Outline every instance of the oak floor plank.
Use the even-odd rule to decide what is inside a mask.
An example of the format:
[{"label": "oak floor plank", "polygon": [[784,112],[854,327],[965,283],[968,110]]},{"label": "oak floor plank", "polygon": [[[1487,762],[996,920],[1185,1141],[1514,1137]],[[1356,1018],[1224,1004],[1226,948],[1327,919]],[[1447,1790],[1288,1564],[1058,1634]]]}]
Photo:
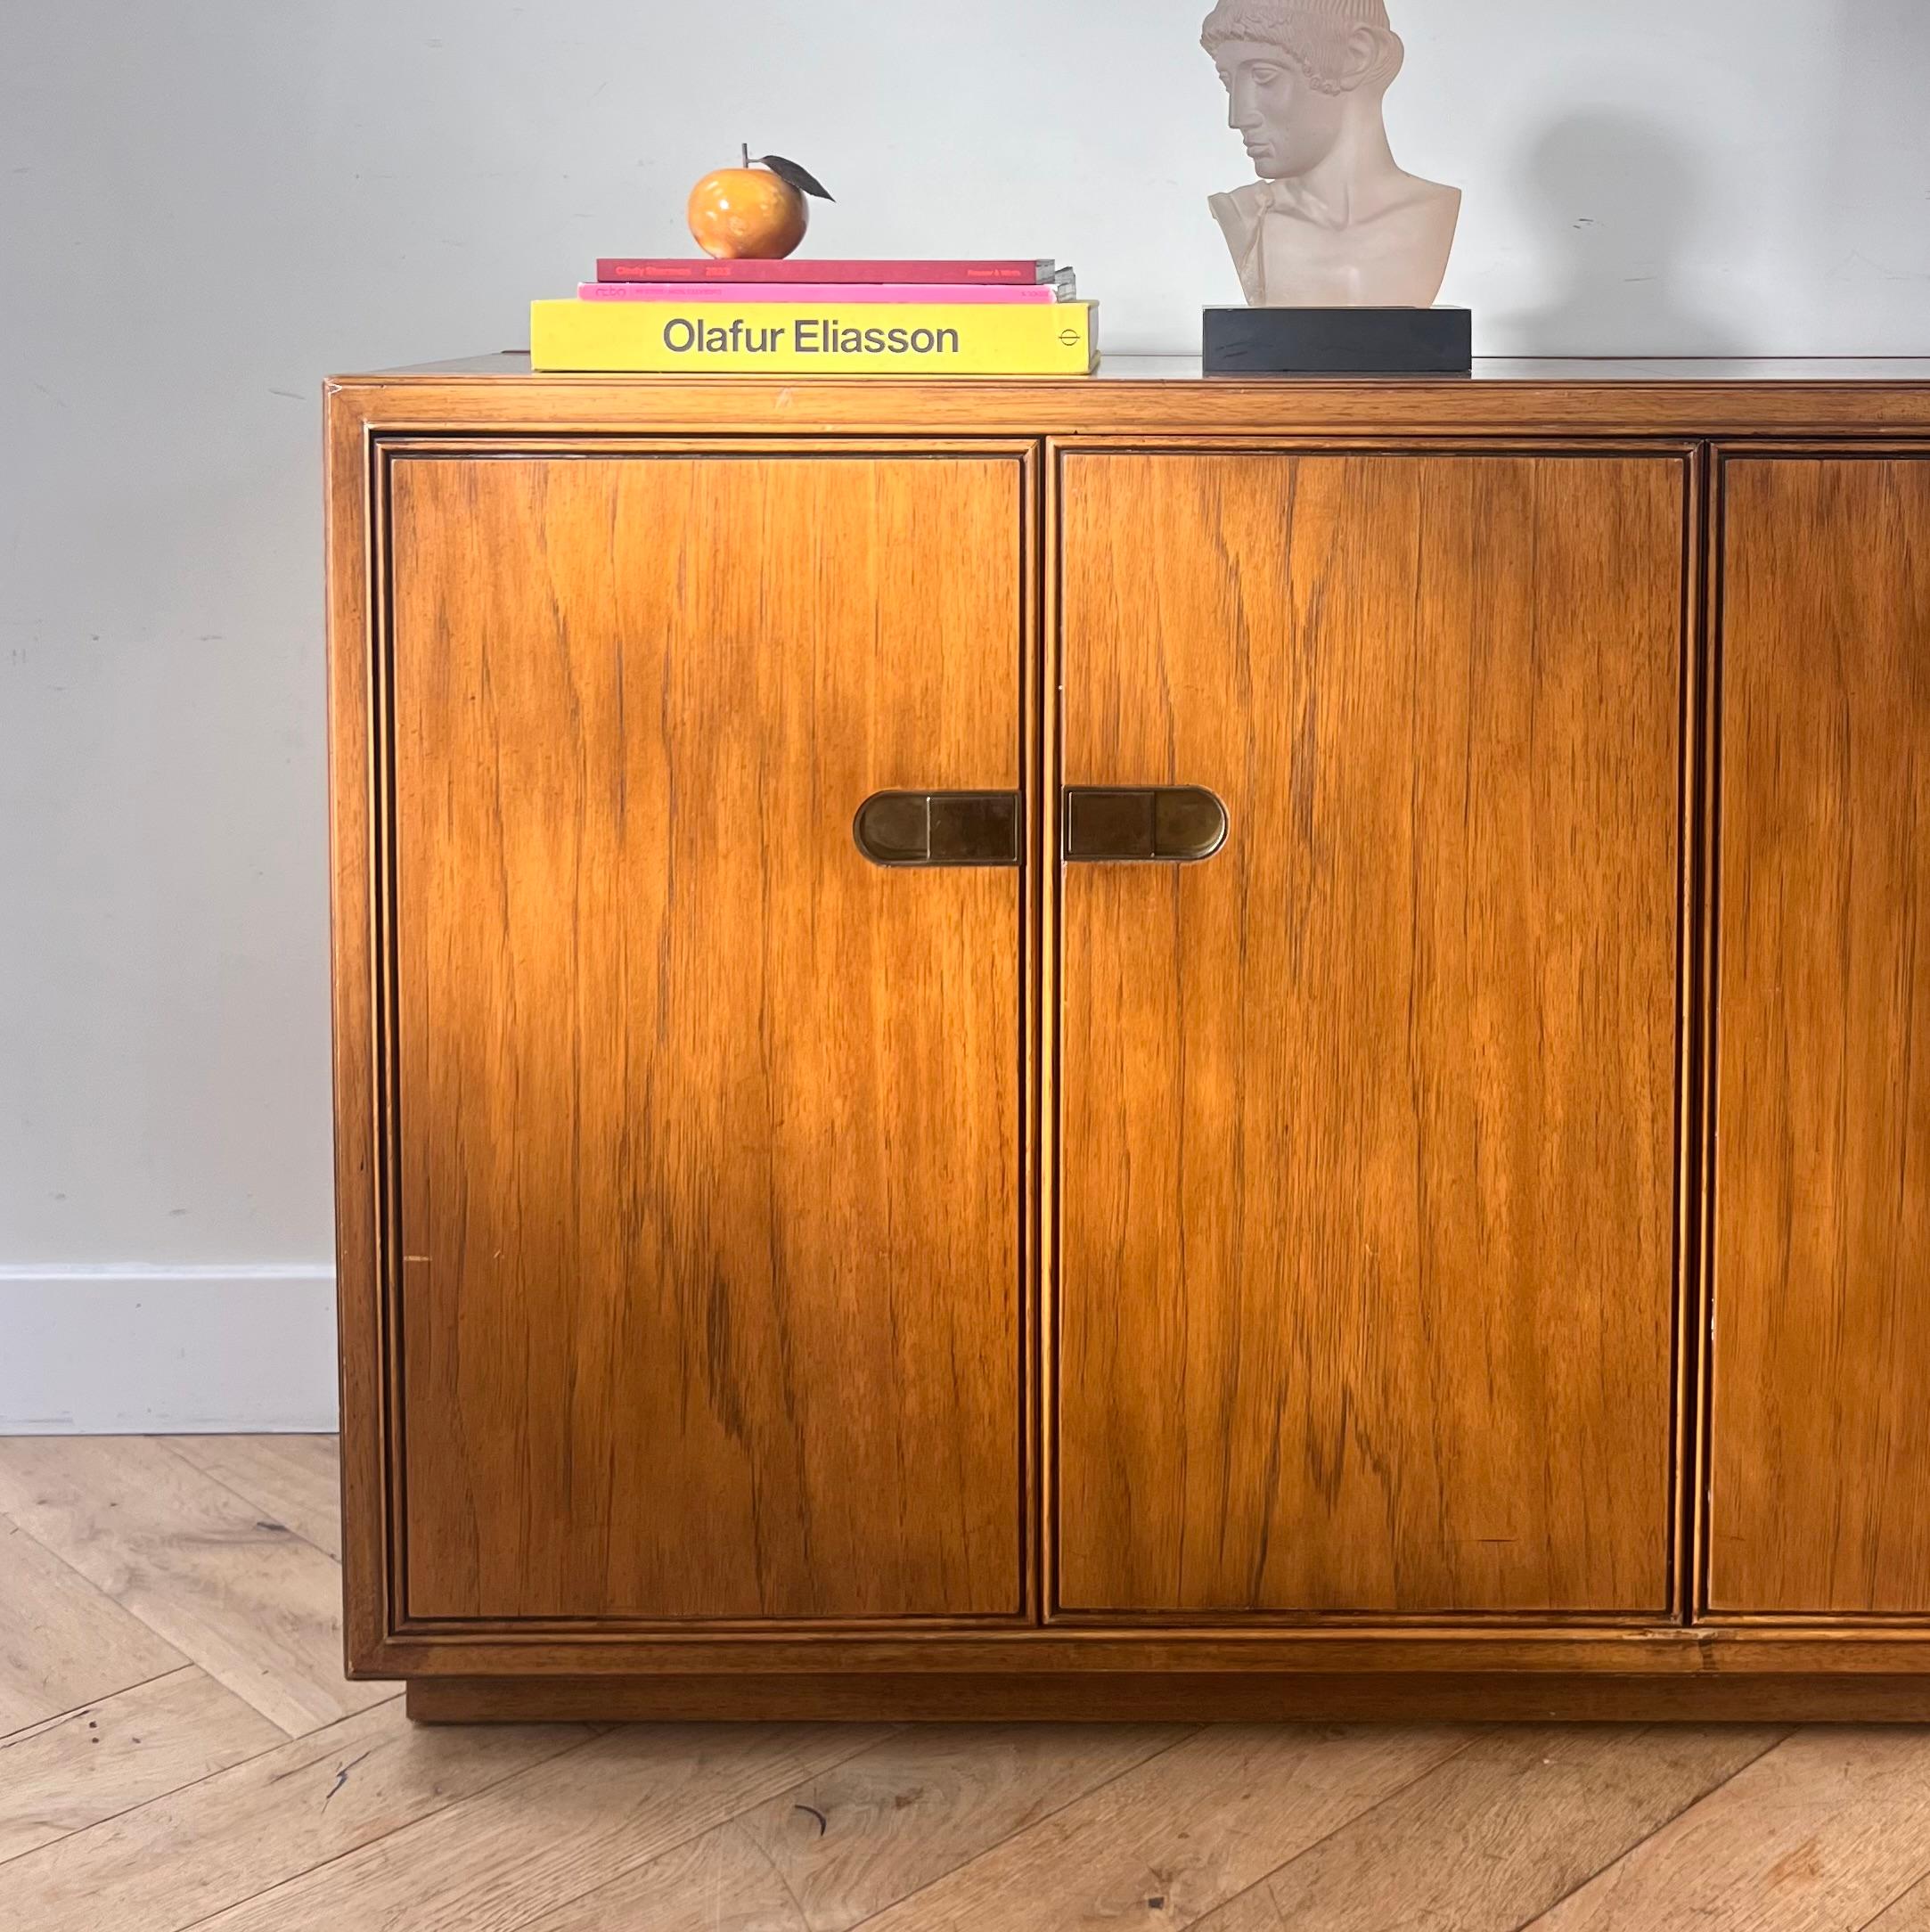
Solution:
[{"label": "oak floor plank", "polygon": [[911,1728],[535,1922],[527,1932],[599,1932],[611,1925],[709,1932],[719,1925],[781,1928],[789,1932],[843,1932],[1194,1733],[1184,1726],[933,1725]]},{"label": "oak floor plank", "polygon": [[339,1561],[340,1555],[339,1465],[336,1437],[321,1435],[200,1435],[159,1438],[169,1449]]},{"label": "oak floor plank", "polygon": [[274,1724],[192,1666],[98,1700],[0,1742],[0,1863],[281,1745],[285,1736]]},{"label": "oak floor plank", "polygon": [[1869,1922],[1862,1932],[1930,1932],[1930,1874],[1914,1884],[1887,1908]]},{"label": "oak floor plank", "polygon": [[[1191,1932],[1278,1932],[1280,1922],[1263,1880],[1235,1896],[1196,1922]],[[1429,1927],[1429,1932],[1461,1932],[1452,1920],[1442,1920]]]},{"label": "oak floor plank", "polygon": [[1537,1932],[1672,1932],[1677,1928],[1705,1932],[1860,1932],[1930,1870],[1930,1729],[1820,1727],[1797,1731],[1536,1920]]},{"label": "oak floor plank", "polygon": [[181,1667],[188,1659],[13,1522],[0,1519],[0,1735],[12,1733]]},{"label": "oak floor plank", "polygon": [[1199,1731],[867,1921],[868,1932],[1075,1932],[1075,1928],[1157,1928],[1171,1932],[1190,1925],[1305,1848],[1465,1748],[1476,1734],[1469,1727],[1227,1725]]},{"label": "oak floor plank", "polygon": [[343,1675],[339,1565],[151,1438],[0,1437],[0,1510],[173,1647],[294,1736],[393,1696],[392,1685],[348,1682]]},{"label": "oak floor plank", "polygon": [[44,1847],[8,1864],[0,1879],[0,1932],[173,1932],[364,1846],[589,1740],[596,1733],[584,1726],[493,1726],[461,1731],[411,1725],[399,1696],[385,1703]]},{"label": "oak floor plank", "polygon": [[210,1932],[504,1932],[591,1890],[879,1740],[885,1727],[846,1725],[647,1725],[618,1730],[208,1920]]},{"label": "oak floor plank", "polygon": [[726,1823],[658,1855],[639,1870],[519,1928],[518,1932],[815,1932],[801,1901],[789,1888],[784,1876],[749,1834],[736,1823]]},{"label": "oak floor plank", "polygon": [[1777,1727],[1573,1726],[1506,1727],[1482,1734],[1468,1749],[1323,1840],[1228,1907],[1198,1922],[1199,1932],[1512,1932],[1775,1746],[1787,1732]]}]

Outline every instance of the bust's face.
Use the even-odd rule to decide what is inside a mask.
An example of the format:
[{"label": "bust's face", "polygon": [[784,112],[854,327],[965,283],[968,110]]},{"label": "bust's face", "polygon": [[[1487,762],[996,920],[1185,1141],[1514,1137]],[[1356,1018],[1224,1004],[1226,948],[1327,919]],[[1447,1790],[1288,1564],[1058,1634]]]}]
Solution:
[{"label": "bust's face", "polygon": [[1336,144],[1343,127],[1344,96],[1322,93],[1312,86],[1301,66],[1279,48],[1257,42],[1229,41],[1219,48],[1214,59],[1230,99],[1229,125],[1240,133],[1257,176],[1263,179],[1291,179],[1310,173]]}]

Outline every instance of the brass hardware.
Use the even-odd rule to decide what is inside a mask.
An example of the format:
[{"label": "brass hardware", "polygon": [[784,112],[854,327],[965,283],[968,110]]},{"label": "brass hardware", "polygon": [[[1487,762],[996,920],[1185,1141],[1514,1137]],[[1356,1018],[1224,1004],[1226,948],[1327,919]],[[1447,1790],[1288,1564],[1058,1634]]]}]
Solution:
[{"label": "brass hardware", "polygon": [[1200,786],[1131,789],[1073,787],[1065,791],[1064,855],[1067,861],[1196,863],[1211,857],[1224,844],[1230,829],[1226,808],[1214,793]]},{"label": "brass hardware", "polygon": [[1020,857],[1020,796],[1015,791],[953,792],[886,791],[868,797],[855,815],[852,830],[858,849],[875,864],[892,867],[1016,866]]}]

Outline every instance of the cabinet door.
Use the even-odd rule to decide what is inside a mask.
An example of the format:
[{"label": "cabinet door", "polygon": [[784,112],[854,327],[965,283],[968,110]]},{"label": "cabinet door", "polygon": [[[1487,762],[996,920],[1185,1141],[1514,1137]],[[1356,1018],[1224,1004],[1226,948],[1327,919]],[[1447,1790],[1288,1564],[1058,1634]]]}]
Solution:
[{"label": "cabinet door", "polygon": [[414,1617],[814,1618],[1013,1616],[1019,1611],[1019,872],[1010,868],[881,869],[856,848],[853,815],[877,790],[1013,789],[1019,783],[1021,459],[800,455],[399,458],[392,465],[396,1107],[406,1609]]},{"label": "cabinet door", "polygon": [[1716,1610],[1930,1612],[1930,459],[1761,457],[1725,463],[1713,1356],[1711,1389],[1709,1603]]},{"label": "cabinet door", "polygon": [[1218,855],[1196,864],[1067,864],[1062,879],[1062,1183],[1058,1328],[1059,1601],[1067,1611],[1659,1612],[1669,1587],[1678,1008],[1679,812],[1686,465],[1673,455],[1092,454],[1064,463],[1064,779],[1068,785],[1202,785],[1224,801],[1231,831]]}]

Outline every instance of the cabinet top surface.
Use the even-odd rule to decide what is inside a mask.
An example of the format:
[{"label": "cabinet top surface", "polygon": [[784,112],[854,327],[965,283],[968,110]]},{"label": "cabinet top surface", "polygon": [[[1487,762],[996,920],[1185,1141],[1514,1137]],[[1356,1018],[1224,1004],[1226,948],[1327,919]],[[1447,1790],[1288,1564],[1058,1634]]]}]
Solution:
[{"label": "cabinet top surface", "polygon": [[532,372],[526,352],[506,352],[331,379],[337,423],[382,429],[578,432],[824,431],[1038,435],[1574,433],[1668,437],[1930,435],[1930,359],[1478,359],[1471,378],[1298,378],[1203,377],[1198,357],[1107,356],[1094,377],[739,377]]},{"label": "cabinet top surface", "polygon": [[[1476,358],[1472,377],[1345,378],[1204,377],[1198,356],[1108,355],[1093,377],[953,377],[943,380],[946,389],[963,381],[976,388],[1021,384],[1028,389],[1083,389],[1093,381],[1208,384],[1213,388],[1277,392],[1311,387],[1386,389],[1451,389],[1472,382],[1572,386],[1582,384],[1885,383],[1930,387],[1930,356],[1891,358]],[[920,378],[678,377],[649,375],[535,374],[527,352],[503,351],[339,378],[341,382],[519,379],[544,384],[617,383],[648,390],[699,380],[707,386],[841,387],[852,381],[901,389],[942,386]]]}]

